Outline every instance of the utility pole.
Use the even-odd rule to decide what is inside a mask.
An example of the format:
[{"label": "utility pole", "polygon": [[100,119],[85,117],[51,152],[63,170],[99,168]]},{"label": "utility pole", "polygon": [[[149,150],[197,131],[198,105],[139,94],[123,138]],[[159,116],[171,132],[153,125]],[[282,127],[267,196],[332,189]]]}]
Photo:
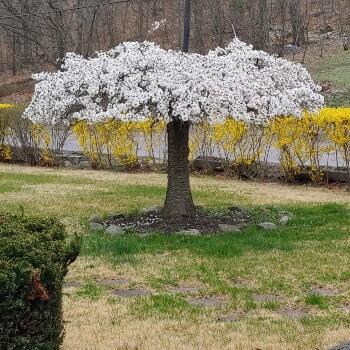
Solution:
[{"label": "utility pole", "polygon": [[189,47],[189,43],[190,25],[190,0],[185,0],[184,17],[184,28],[183,47],[183,52],[188,52]]}]

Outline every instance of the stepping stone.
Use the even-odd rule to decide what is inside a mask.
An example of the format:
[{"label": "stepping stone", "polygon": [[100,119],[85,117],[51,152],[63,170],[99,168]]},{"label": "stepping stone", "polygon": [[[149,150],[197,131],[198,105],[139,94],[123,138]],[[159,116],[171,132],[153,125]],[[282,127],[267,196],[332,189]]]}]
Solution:
[{"label": "stepping stone", "polygon": [[286,217],[286,216],[290,218],[294,217],[294,214],[290,212],[286,211],[280,211],[279,210],[278,215],[279,218]]},{"label": "stepping stone", "polygon": [[104,279],[97,282],[102,285],[113,286],[119,285],[126,284],[130,283],[131,281],[127,279]]},{"label": "stepping stone", "polygon": [[102,224],[94,222],[90,222],[89,225],[90,229],[95,231],[96,230],[103,230],[104,228],[104,226]]},{"label": "stepping stone", "polygon": [[327,288],[316,288],[311,290],[310,290],[308,294],[313,294],[321,296],[329,297],[336,296],[339,294],[331,289]]},{"label": "stepping stone", "polygon": [[267,293],[268,294],[253,294],[252,297],[254,301],[259,302],[282,302],[283,300],[282,298],[276,295]]},{"label": "stepping stone", "polygon": [[112,235],[119,235],[124,234],[124,231],[122,227],[115,225],[111,225],[106,229],[106,233]]},{"label": "stepping stone", "polygon": [[198,306],[210,307],[214,307],[219,306],[225,303],[226,301],[222,299],[214,298],[203,298],[201,299],[193,299],[189,301],[190,306],[191,305]]},{"label": "stepping stone", "polygon": [[235,315],[226,315],[224,316],[220,316],[218,319],[218,321],[225,322],[237,322],[241,320],[243,318]]},{"label": "stepping stone", "polygon": [[295,309],[285,309],[287,310],[282,310],[277,313],[280,315],[289,318],[293,319],[297,319],[310,316],[310,314],[303,310]]},{"label": "stepping stone", "polygon": [[103,224],[103,220],[102,218],[95,214],[93,215],[89,218],[88,222],[91,223],[93,222],[98,223],[102,225]]},{"label": "stepping stone", "polygon": [[195,293],[199,291],[200,289],[200,287],[173,287],[169,289],[170,292],[179,293]]},{"label": "stepping stone", "polygon": [[282,216],[284,217],[280,218],[279,222],[283,225],[285,225],[290,221],[290,217],[288,216]]},{"label": "stepping stone", "polygon": [[348,313],[350,313],[350,306],[346,306],[342,308],[342,310]]},{"label": "stepping stone", "polygon": [[330,350],[350,350],[350,341],[346,341],[348,342],[345,342],[329,349]]},{"label": "stepping stone", "polygon": [[64,282],[63,284],[63,288],[80,288],[82,285],[80,283],[73,281],[71,282]]},{"label": "stepping stone", "polygon": [[117,296],[126,298],[130,297],[143,296],[151,295],[152,293],[148,291],[141,289],[129,289],[131,290],[127,290],[115,291],[111,292],[112,294]]},{"label": "stepping stone", "polygon": [[269,222],[263,222],[258,224],[255,226],[259,229],[264,230],[270,230],[277,229],[277,225],[273,223]]}]

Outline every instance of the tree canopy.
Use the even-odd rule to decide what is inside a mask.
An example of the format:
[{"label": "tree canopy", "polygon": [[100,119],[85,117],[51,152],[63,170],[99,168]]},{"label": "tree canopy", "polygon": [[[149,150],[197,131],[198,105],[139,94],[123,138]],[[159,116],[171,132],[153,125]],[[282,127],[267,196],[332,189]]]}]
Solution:
[{"label": "tree canopy", "polygon": [[323,103],[323,97],[317,93],[320,89],[312,80],[306,70],[301,66],[256,50],[235,38],[226,48],[219,48],[204,55],[165,50],[150,42],[126,42],[107,52],[101,52],[89,59],[72,53],[67,54],[61,69],[53,73],[42,73],[35,76],[40,82],[36,84],[34,97],[23,115],[35,122],[57,123],[56,122],[85,119],[93,123],[108,118],[116,118],[126,121],[142,121],[150,117],[167,122],[168,148],[168,183],[163,215],[172,218],[187,216],[194,217],[195,211],[190,186],[188,161],[189,149],[188,144],[190,123],[198,123],[204,121],[211,123],[223,123],[227,117],[258,123],[263,123],[274,117],[291,116],[300,117],[305,110],[316,112]]},{"label": "tree canopy", "polygon": [[109,118],[117,118],[127,121],[142,121],[151,116],[157,120],[164,120],[168,123],[175,119],[197,123],[203,120],[213,123],[222,123],[226,117],[262,123],[275,116],[291,116],[300,117],[305,109],[314,112],[323,105],[323,97],[319,94],[320,88],[312,80],[306,69],[299,65],[254,49],[238,39],[234,39],[226,48],[218,48],[203,55],[163,49],[151,42],[125,42],[107,52],[100,52],[88,59],[73,53],[67,53],[61,70],[51,73],[41,73],[33,76],[38,81],[31,103],[23,115],[33,121],[52,123],[64,120],[86,119],[93,122]]}]

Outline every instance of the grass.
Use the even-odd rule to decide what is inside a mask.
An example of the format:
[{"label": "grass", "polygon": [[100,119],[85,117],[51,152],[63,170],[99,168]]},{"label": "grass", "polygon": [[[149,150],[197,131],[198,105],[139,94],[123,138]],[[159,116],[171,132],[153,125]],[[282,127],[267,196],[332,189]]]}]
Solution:
[{"label": "grass", "polygon": [[313,75],[314,79],[321,81],[328,81],[333,83],[338,86],[342,86],[350,89],[350,76],[349,72],[350,60],[350,53],[347,51],[343,51],[339,53],[323,60],[316,65],[310,67],[310,71]]},{"label": "grass", "polygon": [[330,96],[326,95],[326,101],[327,105],[336,107],[339,106],[350,106],[350,55],[349,51],[342,51],[342,52],[322,60],[316,64],[311,67],[308,67],[313,79],[319,83],[326,82],[331,83],[332,89],[339,90]]},{"label": "grass", "polygon": [[[161,204],[164,198],[166,179],[162,174],[125,174],[89,171],[73,171],[0,165],[0,212],[24,209],[25,214],[55,214],[65,222],[69,231],[80,230],[84,232],[84,242],[82,254],[72,266],[67,279],[81,283],[81,289],[64,289],[64,317],[67,322],[63,350],[80,349],[249,349],[282,349],[291,350],[326,349],[349,338],[349,314],[345,307],[350,307],[350,275],[348,267],[350,247],[349,193],[339,189],[331,190],[306,186],[287,186],[202,177],[191,177],[195,202],[213,211],[224,209],[228,205],[246,206],[257,220],[267,219],[278,222],[278,210],[292,211],[295,215],[287,224],[273,231],[258,231],[253,224],[241,234],[223,234],[203,236],[165,236],[157,234],[142,238],[131,234],[110,237],[101,232],[90,232],[83,227],[88,217],[95,212],[106,215],[110,212],[132,213],[146,205]],[[151,291],[151,295],[132,299],[112,297],[110,289],[141,288]],[[193,306],[187,302],[192,298],[204,298],[213,297],[225,300],[224,304],[214,307]],[[285,309],[298,309],[308,312],[309,316],[298,319],[284,318],[279,312]],[[99,286],[97,280],[127,278],[129,283],[119,286]],[[330,288],[338,293],[336,297],[324,297],[309,293],[313,288]],[[169,288],[176,286],[199,287],[198,293],[172,293]],[[252,295],[268,293],[278,296],[278,301],[255,302]],[[222,322],[218,320],[225,316],[238,316],[237,322]],[[244,282],[237,288],[236,281]],[[266,218],[266,208],[271,212]]]}]

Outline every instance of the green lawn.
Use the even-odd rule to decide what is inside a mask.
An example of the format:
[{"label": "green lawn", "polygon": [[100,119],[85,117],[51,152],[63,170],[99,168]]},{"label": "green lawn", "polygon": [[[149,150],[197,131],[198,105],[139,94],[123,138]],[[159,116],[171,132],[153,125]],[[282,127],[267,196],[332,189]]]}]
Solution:
[{"label": "green lawn", "polygon": [[343,51],[329,58],[324,59],[313,66],[307,67],[314,80],[319,83],[329,82],[335,91],[331,96],[326,95],[326,104],[332,106],[350,106],[350,51]]},{"label": "green lawn", "polygon": [[[104,215],[114,211],[133,213],[146,205],[161,204],[164,198],[166,178],[160,174],[128,174],[91,171],[69,171],[0,165],[0,212],[24,210],[26,215],[56,215],[66,223],[68,232],[83,231],[83,248],[81,256],[71,267],[67,280],[79,283],[79,288],[64,289],[64,317],[67,322],[63,350],[80,349],[242,349],[276,349],[297,350],[326,349],[350,338],[350,272],[349,268],[350,230],[349,193],[341,189],[313,188],[309,186],[286,186],[207,177],[191,177],[195,202],[213,211],[232,205],[243,205],[258,219],[278,222],[278,210],[291,211],[295,215],[286,225],[272,231],[260,231],[252,224],[241,234],[219,234],[203,236],[165,235],[156,234],[145,237],[129,234],[121,236],[110,236],[100,231],[91,232],[87,227],[87,218],[94,212]],[[136,288],[148,291],[149,295],[133,298],[114,297],[110,292]],[[213,307],[195,306],[190,301],[215,297],[223,303]],[[103,279],[125,279],[124,284],[113,286],[101,285],[98,281]],[[174,287],[197,287],[199,291],[174,293]],[[305,316],[296,318],[283,316],[286,311],[303,312]],[[334,296],[317,295],[316,289],[334,292]],[[256,296],[273,295],[275,299],[258,301]],[[224,322],[230,316],[234,321]]]}]

